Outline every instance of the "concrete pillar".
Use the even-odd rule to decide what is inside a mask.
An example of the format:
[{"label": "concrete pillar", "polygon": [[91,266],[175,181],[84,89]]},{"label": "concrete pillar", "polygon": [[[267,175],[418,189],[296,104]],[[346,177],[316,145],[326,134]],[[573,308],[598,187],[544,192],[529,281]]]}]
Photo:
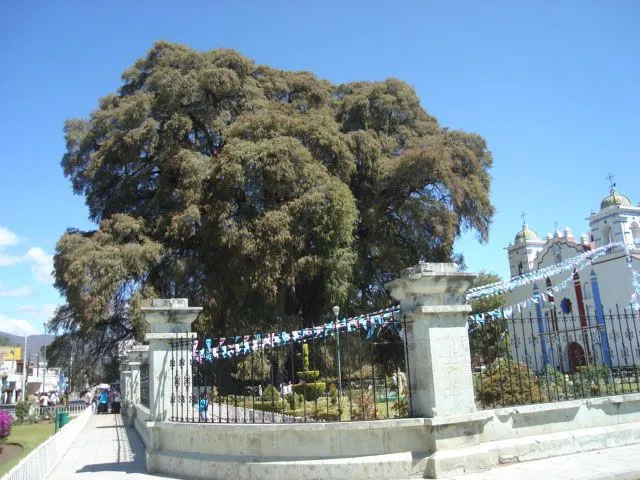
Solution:
[{"label": "concrete pillar", "polygon": [[128,399],[133,404],[140,404],[140,368],[142,363],[148,360],[149,345],[134,345],[129,353],[129,366],[131,374],[130,378],[129,387],[130,393]]},{"label": "concrete pillar", "polygon": [[131,393],[130,382],[131,384],[131,370],[130,369],[121,372],[121,382],[120,386],[121,400],[121,411],[126,413],[126,409],[131,402],[129,396]]},{"label": "concrete pillar", "polygon": [[400,302],[401,310],[407,321],[407,343],[412,409],[412,415],[420,417],[434,417],[464,414],[475,411],[475,406],[467,325],[467,318],[471,308],[465,301],[465,292],[470,288],[475,275],[458,271],[457,265],[450,263],[422,263],[404,270],[400,278],[385,285],[392,297]]},{"label": "concrete pillar", "polygon": [[126,403],[127,390],[127,377],[130,371],[129,369],[127,352],[126,351],[119,356],[120,372],[120,381],[119,388],[121,396],[121,404],[123,408]]},{"label": "concrete pillar", "polygon": [[[171,341],[192,339],[196,337],[196,333],[192,333],[190,326],[201,311],[202,307],[188,307],[188,299],[157,299],[152,301],[152,306],[141,309],[149,326],[145,339],[149,345],[149,385],[150,403],[149,408],[152,421],[162,421],[171,416],[171,407],[170,400],[172,392],[172,383],[170,363],[171,357]],[[191,362],[186,362],[184,377],[190,378]]]}]

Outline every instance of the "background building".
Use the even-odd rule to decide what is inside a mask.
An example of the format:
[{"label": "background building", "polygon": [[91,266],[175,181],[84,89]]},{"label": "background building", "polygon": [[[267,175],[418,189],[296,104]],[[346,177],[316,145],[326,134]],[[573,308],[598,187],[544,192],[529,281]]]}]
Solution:
[{"label": "background building", "polygon": [[539,371],[549,366],[564,371],[573,371],[576,366],[587,364],[604,364],[614,368],[626,368],[640,363],[639,322],[639,311],[631,305],[638,286],[634,284],[633,271],[640,272],[640,206],[634,206],[627,196],[619,194],[613,185],[609,194],[601,201],[600,210],[588,216],[589,231],[576,239],[569,228],[549,234],[542,238],[525,224],[507,248],[512,279],[521,275],[537,278],[504,294],[506,305],[516,306],[509,329],[510,340],[514,356]]}]

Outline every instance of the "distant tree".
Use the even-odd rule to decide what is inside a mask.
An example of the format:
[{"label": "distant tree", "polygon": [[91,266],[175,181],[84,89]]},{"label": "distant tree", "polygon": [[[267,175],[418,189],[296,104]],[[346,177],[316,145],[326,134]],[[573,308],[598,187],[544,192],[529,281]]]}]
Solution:
[{"label": "distant tree", "polygon": [[[472,310],[471,315],[473,319],[469,320],[470,347],[473,366],[486,365],[495,359],[511,355],[508,336],[506,326],[506,321],[491,313],[505,306],[505,299],[503,294],[476,299],[471,304]],[[495,274],[481,271],[474,280],[473,287],[477,287],[500,281],[500,277]],[[486,314],[483,320],[475,320],[476,314]]]},{"label": "distant tree", "polygon": [[0,346],[7,346],[11,345],[11,343],[9,338],[5,336],[0,336]]},{"label": "distant tree", "polygon": [[484,241],[494,210],[489,200],[491,156],[481,136],[442,128],[421,106],[413,88],[398,79],[334,85],[307,72],[291,72],[258,65],[233,50],[217,50],[200,53],[180,45],[161,42],[123,74],[123,84],[116,93],[105,96],[89,119],[69,120],[65,126],[67,150],[61,163],[77,194],[85,195],[91,218],[100,225],[95,231],[68,230],[58,242],[54,262],[56,285],[67,301],[52,323],[66,331],[101,336],[111,349],[121,340],[140,336],[144,328],[140,312],[143,300],[156,297],[186,297],[204,308],[198,327],[212,331],[251,329],[273,315],[302,314],[309,322],[320,319],[335,304],[343,305],[344,314],[389,304],[383,285],[401,270],[420,260],[449,261],[455,239],[463,229],[475,229]]}]

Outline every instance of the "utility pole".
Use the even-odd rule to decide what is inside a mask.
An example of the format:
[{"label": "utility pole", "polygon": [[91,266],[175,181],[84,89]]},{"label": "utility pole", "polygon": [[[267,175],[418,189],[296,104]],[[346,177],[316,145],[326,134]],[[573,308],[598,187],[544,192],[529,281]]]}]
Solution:
[{"label": "utility pole", "polygon": [[27,367],[28,361],[27,353],[28,343],[28,337],[25,329],[24,341],[23,362],[23,371],[21,399],[23,402],[26,398],[27,379],[28,371]]},{"label": "utility pole", "polygon": [[46,374],[46,340],[47,324],[45,321],[43,324],[45,335],[44,335],[43,366],[43,377],[42,390],[43,394],[45,392]]}]

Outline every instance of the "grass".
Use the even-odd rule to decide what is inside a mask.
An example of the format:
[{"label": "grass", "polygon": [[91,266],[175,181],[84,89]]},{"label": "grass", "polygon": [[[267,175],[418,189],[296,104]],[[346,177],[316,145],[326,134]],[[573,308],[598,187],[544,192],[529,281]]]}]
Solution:
[{"label": "grass", "polygon": [[0,476],[5,474],[25,457],[42,443],[55,433],[55,428],[53,423],[40,423],[36,424],[26,424],[18,425],[14,424],[11,429],[11,433],[7,439],[6,443],[12,443],[21,445],[23,449],[19,455],[0,465]]},{"label": "grass", "polygon": [[[280,398],[273,401],[266,400],[261,401],[249,396],[229,396],[225,397],[215,397],[214,401],[221,404],[255,410],[273,412],[277,414],[283,414],[302,418],[306,416],[308,419],[338,421],[338,405],[327,397],[321,397],[317,401],[309,401],[297,404],[295,409],[291,408],[288,402]],[[373,398],[370,391],[351,390],[351,403],[347,391],[342,398],[342,413],[340,417],[341,421],[359,420],[368,419],[366,420],[393,418],[397,416],[397,412],[392,408],[396,401],[391,399],[387,402],[377,400],[375,416],[373,410]],[[364,401],[364,419],[362,414],[363,408],[362,397],[369,400]],[[408,416],[408,412],[400,415],[404,417]]]}]

